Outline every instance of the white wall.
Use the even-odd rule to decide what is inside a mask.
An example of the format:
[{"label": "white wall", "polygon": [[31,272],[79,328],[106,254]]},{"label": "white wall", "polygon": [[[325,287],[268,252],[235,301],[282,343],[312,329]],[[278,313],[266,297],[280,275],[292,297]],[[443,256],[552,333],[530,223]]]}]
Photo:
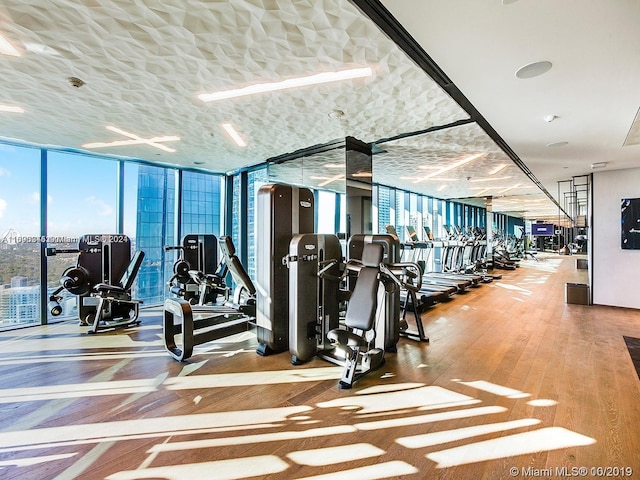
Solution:
[{"label": "white wall", "polygon": [[591,235],[593,254],[593,283],[592,287],[594,304],[635,308],[640,309],[640,291],[638,287],[640,280],[640,250],[621,250],[621,199],[626,198],[640,198],[640,168],[616,171],[593,173],[593,222],[591,226]]}]

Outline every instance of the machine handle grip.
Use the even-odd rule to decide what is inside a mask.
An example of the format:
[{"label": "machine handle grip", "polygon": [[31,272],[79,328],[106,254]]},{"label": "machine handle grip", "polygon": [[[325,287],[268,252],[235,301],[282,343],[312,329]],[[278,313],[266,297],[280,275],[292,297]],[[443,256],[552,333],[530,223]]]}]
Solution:
[{"label": "machine handle grip", "polygon": [[76,249],[60,249],[53,247],[46,247],[45,252],[46,256],[57,256],[55,255],[60,254],[79,253],[84,251],[86,250]]}]

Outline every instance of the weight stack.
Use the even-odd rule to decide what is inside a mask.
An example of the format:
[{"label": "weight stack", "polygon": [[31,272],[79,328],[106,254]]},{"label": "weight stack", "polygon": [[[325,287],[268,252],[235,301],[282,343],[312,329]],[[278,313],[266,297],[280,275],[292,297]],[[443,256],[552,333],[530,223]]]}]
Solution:
[{"label": "weight stack", "polygon": [[289,244],[294,235],[302,233],[314,233],[314,198],[311,190],[282,184],[267,184],[260,188],[257,195],[256,210],[256,286],[257,290],[256,307],[256,320],[258,345],[257,354],[264,355],[289,350],[289,271],[283,260],[289,252]]}]

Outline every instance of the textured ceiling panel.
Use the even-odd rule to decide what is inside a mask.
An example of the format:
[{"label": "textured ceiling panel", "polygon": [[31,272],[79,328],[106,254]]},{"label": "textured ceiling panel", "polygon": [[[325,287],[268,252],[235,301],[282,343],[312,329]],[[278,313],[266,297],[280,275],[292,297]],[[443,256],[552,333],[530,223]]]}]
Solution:
[{"label": "textured ceiling panel", "polygon": [[[5,0],[0,8],[0,31],[23,54],[19,57],[0,56],[0,103],[21,106],[26,114],[0,114],[0,136],[35,143],[77,148],[88,142],[109,142],[126,138],[105,129],[110,124],[144,138],[175,134],[182,139],[169,145],[177,151],[169,154],[145,145],[103,148],[95,152],[135,157],[168,164],[193,166],[195,161],[204,162],[200,168],[223,172],[262,162],[269,157],[350,135],[366,142],[467,118],[466,113],[347,0],[280,2],[269,0],[198,1],[194,0],[136,1],[113,0],[28,2],[21,0]],[[371,66],[375,73],[370,78],[302,88],[204,104],[196,94],[360,66]],[[233,124],[249,146],[237,148],[219,126],[226,122]],[[73,76],[87,83],[79,88],[72,87],[66,79]],[[346,114],[336,121],[327,115],[335,109]]]},{"label": "textured ceiling panel", "polygon": [[[558,212],[557,206],[530,181],[526,176],[477,124],[473,123],[379,144],[386,152],[373,156],[373,171],[376,182],[444,199],[464,199],[468,203],[484,203],[483,198],[492,197],[495,211],[519,212],[529,218]],[[519,201],[510,206],[508,200],[513,196],[529,200],[528,206]],[[479,153],[479,157],[455,168],[450,167]],[[475,196],[479,200],[471,200]]]},{"label": "textured ceiling panel", "polygon": [[626,146],[636,145],[640,145],[640,109],[639,109],[633,121],[623,145]]}]

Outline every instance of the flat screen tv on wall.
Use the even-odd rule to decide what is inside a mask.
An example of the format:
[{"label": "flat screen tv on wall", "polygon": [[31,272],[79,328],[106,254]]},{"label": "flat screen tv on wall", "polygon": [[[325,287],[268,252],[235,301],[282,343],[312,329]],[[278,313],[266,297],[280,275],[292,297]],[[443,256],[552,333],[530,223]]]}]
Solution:
[{"label": "flat screen tv on wall", "polygon": [[531,223],[531,234],[534,236],[554,236],[554,225],[545,223]]},{"label": "flat screen tv on wall", "polygon": [[640,198],[634,198],[630,199],[621,199],[621,249],[631,249],[633,250],[640,249]]}]

